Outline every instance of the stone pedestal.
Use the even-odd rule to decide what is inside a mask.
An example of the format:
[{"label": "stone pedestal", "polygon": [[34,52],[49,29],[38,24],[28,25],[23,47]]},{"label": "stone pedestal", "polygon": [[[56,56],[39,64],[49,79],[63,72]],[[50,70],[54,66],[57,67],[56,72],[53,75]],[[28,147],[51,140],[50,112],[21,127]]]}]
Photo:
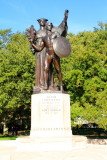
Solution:
[{"label": "stone pedestal", "polygon": [[51,92],[53,93],[46,93],[34,94],[32,95],[31,104],[31,129],[30,136],[35,142],[36,145],[38,142],[38,146],[40,150],[71,150],[72,146],[72,136],[70,120],[70,97],[68,94],[60,93],[55,93]]},{"label": "stone pedestal", "polygon": [[28,137],[22,138],[18,138],[17,141],[19,144],[18,150],[38,151],[52,151],[67,150],[71,150],[72,148],[72,136],[70,120],[70,98],[69,94],[67,94],[59,92],[49,92],[51,93],[46,92],[45,93],[33,94],[31,98],[31,127],[30,136]]},{"label": "stone pedestal", "polygon": [[72,135],[70,119],[70,98],[69,94],[67,94],[59,92],[44,92],[46,93],[33,94],[31,100],[31,127],[30,136],[22,138],[18,138],[17,141],[17,150],[26,151],[32,151],[30,152],[37,151],[68,151],[74,149],[82,148],[86,147],[87,140],[86,137],[78,136],[74,136]]},{"label": "stone pedestal", "polygon": [[70,97],[68,94],[60,93],[39,93],[41,94],[36,94],[32,95],[31,108],[31,128],[30,137],[61,137],[68,136],[68,137],[72,135],[71,131],[70,116]]}]

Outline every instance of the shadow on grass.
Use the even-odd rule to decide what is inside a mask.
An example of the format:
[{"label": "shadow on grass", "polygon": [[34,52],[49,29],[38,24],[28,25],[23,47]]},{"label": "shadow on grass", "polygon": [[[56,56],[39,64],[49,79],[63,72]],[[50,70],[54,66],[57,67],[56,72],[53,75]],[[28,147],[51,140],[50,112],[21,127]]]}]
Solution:
[{"label": "shadow on grass", "polygon": [[74,128],[72,129],[73,135],[81,135],[85,136],[89,139],[107,139],[107,131],[104,130],[100,128]]}]

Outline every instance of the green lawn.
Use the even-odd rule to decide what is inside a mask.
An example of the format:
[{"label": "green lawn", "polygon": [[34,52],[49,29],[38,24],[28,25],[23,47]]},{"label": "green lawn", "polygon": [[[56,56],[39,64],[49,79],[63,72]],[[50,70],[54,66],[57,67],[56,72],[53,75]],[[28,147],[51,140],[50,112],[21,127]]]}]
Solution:
[{"label": "green lawn", "polygon": [[0,140],[17,140],[15,139],[19,137],[17,136],[0,136]]},{"label": "green lawn", "polygon": [[23,131],[18,131],[18,135],[17,136],[7,135],[3,136],[1,133],[0,138],[0,140],[17,140],[15,139],[19,137],[28,136],[30,134],[30,130],[25,131],[27,130]]}]

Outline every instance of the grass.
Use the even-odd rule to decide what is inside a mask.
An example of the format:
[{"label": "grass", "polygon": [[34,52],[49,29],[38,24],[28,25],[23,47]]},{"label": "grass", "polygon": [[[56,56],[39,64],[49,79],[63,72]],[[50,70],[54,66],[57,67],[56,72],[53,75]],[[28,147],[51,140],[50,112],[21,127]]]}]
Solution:
[{"label": "grass", "polygon": [[30,132],[28,129],[27,131],[25,130],[23,131],[18,131],[17,134],[19,135],[15,136],[10,135],[12,134],[8,135],[4,135],[6,136],[0,135],[0,141],[3,140],[16,140],[16,138],[20,137],[27,136],[31,133]]},{"label": "grass", "polygon": [[16,140],[16,138],[21,137],[26,137],[23,135],[19,136],[0,136],[0,141],[3,140]]},{"label": "grass", "polygon": [[16,140],[16,138],[21,137],[25,137],[26,135],[13,136],[7,136],[9,135],[6,136],[0,135],[0,141],[3,140]]},{"label": "grass", "polygon": [[17,140],[15,139],[19,137],[17,136],[0,136],[0,140]]}]

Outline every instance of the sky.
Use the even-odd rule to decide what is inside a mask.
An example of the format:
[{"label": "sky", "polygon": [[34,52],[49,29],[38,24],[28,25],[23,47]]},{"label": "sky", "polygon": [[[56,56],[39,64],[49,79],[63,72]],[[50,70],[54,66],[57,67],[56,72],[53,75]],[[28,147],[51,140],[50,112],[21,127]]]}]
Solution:
[{"label": "sky", "polygon": [[64,13],[67,8],[69,10],[68,23],[68,33],[72,33],[77,34],[80,32],[85,31],[93,31],[93,27],[98,27],[98,22],[100,22],[107,23],[107,0],[53,0],[55,1],[49,0],[0,0],[0,30],[9,29],[11,29],[13,33],[19,32],[23,32],[32,25],[34,25],[35,29],[37,30],[39,29],[39,25],[37,21],[37,19],[41,18],[45,18],[48,19],[48,22],[52,22],[54,26],[58,26],[60,24],[64,17]]}]

